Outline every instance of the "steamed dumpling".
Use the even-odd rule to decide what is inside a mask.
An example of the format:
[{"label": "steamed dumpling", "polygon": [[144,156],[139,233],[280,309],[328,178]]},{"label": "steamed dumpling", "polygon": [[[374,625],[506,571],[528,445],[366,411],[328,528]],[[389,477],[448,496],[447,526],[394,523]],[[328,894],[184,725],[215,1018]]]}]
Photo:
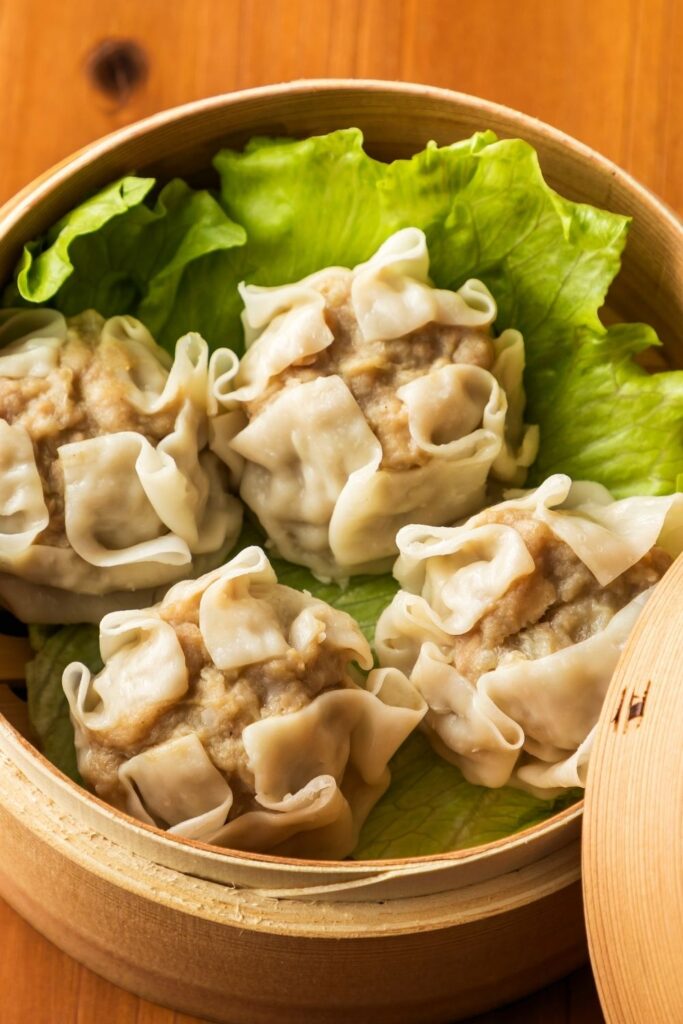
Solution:
[{"label": "steamed dumpling", "polygon": [[524,345],[519,332],[507,330],[497,339],[490,335],[497,307],[485,284],[471,279],[457,292],[436,289],[429,283],[427,242],[422,231],[409,227],[392,236],[368,262],[353,269],[327,268],[295,284],[271,288],[241,286],[248,349],[234,380],[228,372],[217,382],[222,401],[243,414],[242,427],[231,442],[231,456],[242,458],[241,496],[257,515],[281,556],[308,566],[320,577],[345,577],[361,571],[382,569],[395,553],[395,532],[408,522],[449,523],[483,505],[488,474],[519,484],[537,451],[537,430],[522,425]]},{"label": "steamed dumpling", "polygon": [[67,321],[55,311],[0,311],[0,601],[23,620],[43,622],[98,621],[107,609],[152,600],[154,589],[220,564],[235,541],[241,525],[241,505],[227,493],[227,469],[209,449],[210,433],[223,414],[213,395],[207,345],[197,334],[179,340],[174,360],[158,347],[141,323],[127,316],[104,319],[92,311]]},{"label": "steamed dumpling", "polygon": [[81,664],[71,664],[62,677],[75,729],[79,771],[98,795],[139,819],[183,836],[239,849],[318,857],[343,857],[352,851],[362,822],[389,782],[388,760],[424,715],[427,706],[401,674],[388,669],[371,671],[366,689],[357,684],[353,661],[370,670],[372,661],[369,645],[351,617],[302,592],[280,585],[263,551],[253,546],[201,579],[176,584],[155,608],[108,614],[101,623],[100,640],[104,669],[95,677]]},{"label": "steamed dumpling", "polygon": [[403,588],[380,618],[375,638],[380,664],[403,670],[430,706],[424,725],[438,752],[458,765],[471,782],[496,787],[511,782],[542,792],[584,784],[593,731],[619,654],[648,596],[683,545],[683,496],[634,497],[615,502],[602,486],[555,475],[536,490],[492,507],[455,528],[407,527],[398,534],[400,554],[393,572]]}]

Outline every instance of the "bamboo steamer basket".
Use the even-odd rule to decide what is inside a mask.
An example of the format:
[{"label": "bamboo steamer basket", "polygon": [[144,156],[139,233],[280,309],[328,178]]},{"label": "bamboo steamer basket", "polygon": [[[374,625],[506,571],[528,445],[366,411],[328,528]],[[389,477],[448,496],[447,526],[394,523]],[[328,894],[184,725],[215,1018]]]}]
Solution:
[{"label": "bamboo steamer basket", "polygon": [[[319,1022],[432,1022],[457,1020],[520,996],[578,967],[587,954],[580,879],[581,804],[508,839],[444,856],[373,862],[309,862],[222,851],[204,844],[173,838],[118,813],[62,776],[32,745],[25,707],[7,683],[22,677],[27,652],[24,640],[0,636],[0,894],[43,934],[96,972],[146,998],[208,1019],[235,1024]],[[444,145],[484,128],[529,140],[537,149],[546,178],[563,195],[634,216],[621,276],[609,296],[610,316],[652,323],[661,335],[669,363],[682,365],[683,292],[682,229],[671,212],[617,167],[576,141],[530,117],[472,97],[427,87],[393,83],[327,80],[268,87],[199,101],[149,118],[89,146],[35,182],[0,211],[0,282],[9,276],[24,242],[42,232],[85,196],[127,171],[204,181],[211,157],[222,145],[239,146],[255,133],[302,136],[354,125],[363,129],[369,153],[381,158],[406,157],[433,139]],[[585,893],[594,963],[608,1020],[621,1024],[683,1020],[683,982],[670,968],[683,944],[683,894],[680,882],[683,836],[680,811],[668,833],[672,810],[683,805],[680,753],[683,728],[683,689],[672,684],[683,654],[683,563],[679,560],[651,601],[623,656],[608,697],[589,779]],[[650,834],[652,850],[647,900],[663,885],[679,916],[674,938],[663,914],[644,922],[636,841]],[[632,959],[643,936],[670,944],[663,960],[653,951],[647,964],[656,992],[645,996],[643,978],[615,965],[621,954]],[[660,838],[667,834],[671,856],[665,871],[660,862]],[[643,795],[632,831],[634,779]],[[669,628],[673,606],[679,626]],[[663,986],[668,1003],[657,1003]],[[678,776],[668,775],[678,758]]]}]

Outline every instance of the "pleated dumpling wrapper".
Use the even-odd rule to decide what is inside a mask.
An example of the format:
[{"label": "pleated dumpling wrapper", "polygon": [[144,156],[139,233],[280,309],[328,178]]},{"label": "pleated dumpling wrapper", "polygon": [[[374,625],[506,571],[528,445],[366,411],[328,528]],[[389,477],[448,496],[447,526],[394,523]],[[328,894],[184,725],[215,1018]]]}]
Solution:
[{"label": "pleated dumpling wrapper", "polygon": [[359,572],[388,569],[396,553],[395,538],[399,527],[412,522],[449,523],[483,506],[489,473],[508,483],[520,484],[537,451],[538,430],[523,426],[524,343],[519,331],[507,330],[497,338],[490,336],[497,305],[484,283],[470,279],[457,292],[437,289],[428,281],[429,258],[424,232],[408,227],[389,238],[369,261],[352,269],[330,268],[283,287],[240,286],[247,350],[235,376],[230,368],[217,383],[221,399],[243,412],[243,426],[223,456],[229,461],[243,460],[240,492],[283,558],[309,566],[320,578],[343,578]]},{"label": "pleated dumpling wrapper", "polygon": [[389,783],[388,761],[425,714],[426,704],[399,671],[375,669],[364,687],[358,685],[352,661],[369,670],[373,663],[370,648],[354,619],[305,593],[280,585],[262,549],[252,546],[201,579],[176,584],[159,604],[149,609],[108,614],[101,623],[100,644],[104,668],[96,677],[77,662],[66,669],[62,680],[75,730],[79,770],[87,783],[104,799],[137,818],[180,835],[236,849],[321,858],[341,858],[352,852],[362,823]]},{"label": "pleated dumpling wrapper", "polygon": [[653,587],[683,547],[683,495],[613,499],[603,486],[554,474],[537,489],[487,509],[460,526],[449,528],[408,526],[397,536],[400,553],[393,572],[403,588],[378,620],[375,645],[381,665],[397,667],[408,676],[429,705],[424,725],[437,751],[459,766],[469,781],[496,788],[510,782],[547,795],[564,788],[584,785],[592,739],[604,697],[622,648]]},{"label": "pleated dumpling wrapper", "polygon": [[66,321],[60,313],[45,309],[0,311],[0,601],[25,622],[98,622],[106,611],[155,601],[155,589],[222,564],[241,528],[241,503],[228,494],[228,472],[224,464],[209,448],[219,445],[230,414],[223,410],[213,394],[213,358],[218,358],[222,368],[234,357],[226,349],[211,358],[200,335],[189,334],[178,341],[174,359],[157,345],[142,324],[128,316],[106,320],[93,311]]}]

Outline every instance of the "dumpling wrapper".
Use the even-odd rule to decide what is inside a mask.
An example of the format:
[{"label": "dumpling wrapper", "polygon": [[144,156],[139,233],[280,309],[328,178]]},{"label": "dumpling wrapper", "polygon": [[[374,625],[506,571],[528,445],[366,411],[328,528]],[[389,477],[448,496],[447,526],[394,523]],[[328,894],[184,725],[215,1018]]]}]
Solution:
[{"label": "dumpling wrapper", "polygon": [[[0,423],[0,599],[21,618],[36,622],[97,621],[110,608],[153,601],[158,589],[184,576],[200,573],[221,560],[236,540],[241,524],[241,505],[226,492],[219,460],[209,447],[209,440],[221,448],[225,427],[211,427],[209,409],[218,421],[222,412],[213,394],[214,374],[210,371],[207,344],[196,334],[179,340],[173,360],[157,346],[142,324],[127,316],[104,321],[92,312],[74,320],[71,327],[56,311],[4,311],[0,316],[0,341],[8,340],[7,348],[0,349],[0,376],[48,378],[58,364],[59,350],[67,341],[69,330],[96,332],[104,359],[109,345],[126,353],[128,368],[117,380],[132,409],[149,416],[177,408],[173,430],[155,446],[135,430],[119,431],[61,445],[57,452],[63,473],[66,546],[35,543],[49,519],[30,435],[23,425]],[[213,360],[228,362],[230,357],[218,352]]]},{"label": "dumpling wrapper", "polygon": [[[475,685],[461,675],[437,646],[426,642],[409,677],[431,708],[424,719],[440,754],[459,767],[469,782],[490,787],[518,784],[536,790],[550,789],[553,796],[568,778],[568,786],[584,786],[588,758],[579,763],[576,755],[596,725],[609,683],[622,650],[651,591],[645,591],[614,616],[605,629],[579,643],[537,659],[512,661],[480,676]],[[567,769],[573,758],[575,762],[573,773]],[[520,763],[520,752],[528,752]]]},{"label": "dumpling wrapper", "polygon": [[[388,761],[426,713],[425,701],[403,675],[393,669],[371,670],[365,689],[348,679],[343,683],[331,678],[332,689],[323,690],[298,710],[270,715],[247,725],[241,733],[248,767],[254,778],[254,808],[229,819],[234,797],[229,778],[215,766],[198,732],[181,723],[169,737],[157,733],[160,717],[188,694],[188,672],[175,630],[160,616],[160,607],[196,607],[202,640],[215,666],[229,673],[318,643],[370,669],[373,655],[354,620],[311,596],[280,585],[263,551],[253,546],[199,580],[176,583],[158,607],[108,615],[101,624],[100,639],[104,669],[95,676],[77,662],[65,670],[63,681],[76,734],[79,765],[87,780],[93,742],[121,752],[118,805],[137,818],[182,836],[243,850],[284,852],[307,857],[344,857],[354,848],[362,822],[389,784]],[[156,740],[147,747],[144,739],[154,727]]]},{"label": "dumpling wrapper", "polygon": [[80,729],[116,745],[127,745],[141,742],[151,726],[161,713],[186,694],[188,687],[188,672],[182,649],[172,626],[150,614],[123,611],[110,613],[103,619],[100,628],[100,650],[105,666],[95,678],[82,663],[73,663],[66,668],[63,677],[63,686],[72,716]]},{"label": "dumpling wrapper", "polygon": [[[487,521],[481,512],[459,527],[408,526],[397,536],[401,553],[393,570],[402,588],[378,621],[375,647],[381,664],[393,666],[407,675],[430,706],[424,724],[438,752],[458,765],[470,782],[495,787],[513,783],[549,796],[565,786],[584,786],[592,735],[618,657],[651,591],[637,595],[610,619],[606,627],[582,641],[543,657],[506,659],[473,682],[462,676],[448,657],[453,638],[468,633],[515,582],[534,570],[534,563],[520,534],[511,526]],[[602,486],[555,475],[534,491],[513,497],[496,508],[526,510],[572,548],[602,586],[607,586],[659,544],[673,556],[683,550],[683,495],[627,498],[616,502]]]},{"label": "dumpling wrapper", "polygon": [[[510,330],[494,340],[495,360],[492,372],[467,364],[453,364],[430,371],[399,388],[396,395],[405,404],[411,440],[426,457],[424,464],[403,471],[382,467],[382,448],[345,381],[335,374],[285,388],[248,421],[235,417],[231,451],[241,462],[241,495],[256,514],[282,557],[307,565],[322,579],[385,569],[396,552],[395,534],[407,522],[449,523],[482,506],[490,472],[506,482],[520,482],[538,447],[538,431],[522,425],[524,349],[520,333]],[[469,280],[457,293],[433,288],[428,279],[428,254],[424,233],[412,227],[393,234],[369,261],[353,269],[329,268],[294,284],[273,288],[241,286],[248,348],[238,370],[229,370],[220,378],[220,398],[225,407],[238,411],[265,393],[271,379],[297,363],[304,363],[332,343],[334,337],[324,318],[324,302],[317,286],[333,277],[351,290],[351,302],[361,334],[369,340],[401,337],[431,322],[483,328],[495,320],[496,304],[483,283]]]},{"label": "dumpling wrapper", "polygon": [[11,425],[0,419],[0,560],[10,560],[28,549],[39,534],[48,526],[49,517],[43,494],[41,479],[35,461],[30,437],[21,425]]}]

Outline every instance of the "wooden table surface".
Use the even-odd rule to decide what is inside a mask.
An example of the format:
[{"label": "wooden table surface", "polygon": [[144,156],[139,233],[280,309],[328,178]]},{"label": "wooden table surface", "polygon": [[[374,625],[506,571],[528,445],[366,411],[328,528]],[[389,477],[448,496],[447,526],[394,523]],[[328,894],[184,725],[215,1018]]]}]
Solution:
[{"label": "wooden table surface", "polygon": [[[683,62],[678,58],[683,35],[683,2],[674,0],[415,0],[112,0],[107,4],[89,0],[0,0],[0,202],[72,150],[126,123],[172,105],[219,92],[304,77],[367,77],[410,80],[461,90],[513,106],[565,130],[624,166],[677,210],[683,209],[683,125],[679,100],[683,94]],[[110,985],[59,952],[0,901],[0,1021],[13,1024],[191,1024],[191,1018],[151,1005]],[[602,1017],[588,968],[520,1003],[478,1018],[479,1024],[600,1024]]]}]

